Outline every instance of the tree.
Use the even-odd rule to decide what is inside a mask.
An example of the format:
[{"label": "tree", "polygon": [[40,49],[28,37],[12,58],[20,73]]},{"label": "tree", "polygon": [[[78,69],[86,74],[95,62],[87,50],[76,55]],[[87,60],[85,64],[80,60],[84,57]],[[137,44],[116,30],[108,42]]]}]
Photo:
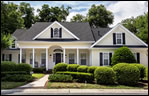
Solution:
[{"label": "tree", "polygon": [[67,8],[64,8],[63,4],[61,7],[53,7],[49,8],[49,5],[45,4],[41,7],[43,8],[41,9],[36,10],[39,12],[39,17],[41,22],[50,22],[57,21],[61,22],[62,21],[66,21],[66,18],[69,14],[69,9],[70,9],[72,8],[68,6]]},{"label": "tree", "polygon": [[76,14],[76,15],[72,17],[71,22],[85,22],[86,18],[86,17],[80,14]]},{"label": "tree", "polygon": [[114,65],[120,63],[136,63],[136,60],[133,54],[128,47],[121,47],[122,48],[118,48],[116,51],[115,49],[114,56],[113,54],[111,61],[112,59],[112,65]]},{"label": "tree", "polygon": [[102,5],[96,6],[97,5],[92,5],[88,12],[87,16],[87,20],[90,24],[91,26],[102,27],[108,27],[108,25],[113,23],[114,16],[113,16],[112,12],[108,11],[104,6],[105,5],[100,4]]},{"label": "tree", "polygon": [[143,15],[141,15],[135,18],[134,17],[125,19],[126,20],[122,20],[122,24],[137,36],[141,39],[148,44],[148,12]]},{"label": "tree", "polygon": [[4,49],[8,47],[12,44],[11,35],[9,34],[6,35],[1,33],[1,49]]},{"label": "tree", "polygon": [[34,22],[34,12],[33,14],[34,8],[31,7],[29,3],[21,2],[19,8],[20,12],[22,13],[22,17],[24,20],[24,21],[25,28],[30,28]]}]

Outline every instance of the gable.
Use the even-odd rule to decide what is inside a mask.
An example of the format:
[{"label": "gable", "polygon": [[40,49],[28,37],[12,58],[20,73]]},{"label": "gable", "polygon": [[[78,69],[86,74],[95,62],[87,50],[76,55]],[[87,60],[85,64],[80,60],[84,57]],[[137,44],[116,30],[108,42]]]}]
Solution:
[{"label": "gable", "polygon": [[76,36],[63,26],[57,22],[56,21],[50,25],[37,35],[32,39],[37,39],[35,38],[40,39],[46,38],[47,40],[47,38],[50,39],[51,39],[51,28],[56,29],[54,28],[59,28],[57,29],[62,28],[62,37],[60,38],[65,39],[78,39],[78,40],[80,39]]},{"label": "gable", "polygon": [[120,24],[118,25],[112,29],[101,38],[95,43],[90,47],[92,47],[96,45],[113,45],[113,33],[125,33],[125,45],[143,45],[147,46],[147,44],[146,44],[132,33],[127,29],[121,25]]}]

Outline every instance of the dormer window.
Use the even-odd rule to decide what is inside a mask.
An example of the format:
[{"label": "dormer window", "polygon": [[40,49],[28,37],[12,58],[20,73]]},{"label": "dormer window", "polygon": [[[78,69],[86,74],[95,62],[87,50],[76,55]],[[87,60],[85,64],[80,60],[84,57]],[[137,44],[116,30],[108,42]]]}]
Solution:
[{"label": "dormer window", "polygon": [[113,33],[113,44],[116,45],[120,45],[125,44],[125,33]]},{"label": "dormer window", "polygon": [[9,48],[14,49],[16,48],[16,43],[14,39],[12,42],[12,46],[11,44]]},{"label": "dormer window", "polygon": [[116,44],[122,44],[122,33],[116,33]]},{"label": "dormer window", "polygon": [[56,28],[54,30],[54,36],[52,37],[59,37],[59,30],[60,29]]}]

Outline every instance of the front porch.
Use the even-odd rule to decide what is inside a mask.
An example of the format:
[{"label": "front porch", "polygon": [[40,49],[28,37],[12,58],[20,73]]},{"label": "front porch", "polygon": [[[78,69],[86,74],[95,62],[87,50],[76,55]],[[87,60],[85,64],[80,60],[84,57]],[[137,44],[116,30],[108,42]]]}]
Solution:
[{"label": "front porch", "polygon": [[43,67],[47,69],[45,70],[52,69],[55,65],[56,64],[62,62],[70,64],[76,64],[85,65],[89,65],[90,59],[90,50],[86,48],[63,48],[60,46],[50,46],[52,47],[47,48],[49,47],[41,48],[43,47],[31,48],[20,48],[19,54],[20,52],[20,54],[18,58],[19,61],[17,62],[22,63],[26,63],[31,64],[33,68],[38,67]]}]

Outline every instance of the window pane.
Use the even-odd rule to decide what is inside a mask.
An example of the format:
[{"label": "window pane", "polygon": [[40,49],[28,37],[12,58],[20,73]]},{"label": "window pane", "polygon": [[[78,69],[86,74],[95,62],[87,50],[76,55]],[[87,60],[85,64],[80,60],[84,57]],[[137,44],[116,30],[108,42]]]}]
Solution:
[{"label": "window pane", "polygon": [[121,38],[121,34],[119,33],[117,33],[117,38],[121,39],[119,38]]},{"label": "window pane", "polygon": [[108,53],[104,53],[104,59],[108,59]]},{"label": "window pane", "polygon": [[74,54],[70,53],[69,56],[69,64],[73,64],[74,62]]},{"label": "window pane", "polygon": [[86,53],[82,53],[81,56],[81,65],[86,65]]},{"label": "window pane", "polygon": [[108,59],[104,59],[104,65],[108,65]]},{"label": "window pane", "polygon": [[121,44],[121,39],[117,39],[117,44]]},{"label": "window pane", "polygon": [[59,32],[58,28],[55,28],[54,31],[54,37],[59,37]]}]

